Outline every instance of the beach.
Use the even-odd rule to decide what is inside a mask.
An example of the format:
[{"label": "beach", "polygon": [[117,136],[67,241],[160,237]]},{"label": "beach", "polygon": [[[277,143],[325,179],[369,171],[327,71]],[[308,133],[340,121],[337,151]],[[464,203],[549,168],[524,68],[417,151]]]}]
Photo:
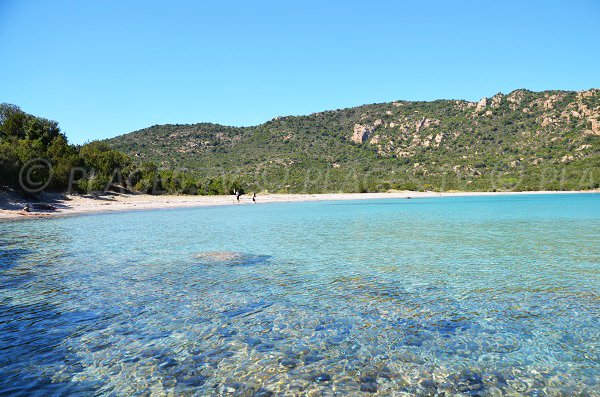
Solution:
[{"label": "beach", "polygon": [[[509,192],[432,192],[400,191],[376,193],[337,193],[315,194],[258,194],[254,204],[251,195],[242,195],[238,204],[234,195],[201,196],[179,195],[112,194],[96,195],[71,195],[47,194],[38,202],[15,195],[11,195],[4,193],[0,195],[0,220],[9,220],[29,218],[70,216],[87,214],[139,210],[151,210],[231,205],[259,205],[267,203],[355,200],[390,199],[413,199],[437,197],[528,195],[547,194],[600,193],[600,189],[586,191],[543,191]],[[28,212],[22,210],[28,203],[32,209]]]}]

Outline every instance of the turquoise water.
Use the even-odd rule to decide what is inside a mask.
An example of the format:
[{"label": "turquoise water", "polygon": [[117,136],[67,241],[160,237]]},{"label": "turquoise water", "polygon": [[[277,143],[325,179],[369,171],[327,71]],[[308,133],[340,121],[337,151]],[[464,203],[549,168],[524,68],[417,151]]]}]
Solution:
[{"label": "turquoise water", "polygon": [[137,212],[0,223],[0,395],[239,395],[447,395],[516,395],[541,396],[600,395],[600,194],[451,198],[273,204]]}]

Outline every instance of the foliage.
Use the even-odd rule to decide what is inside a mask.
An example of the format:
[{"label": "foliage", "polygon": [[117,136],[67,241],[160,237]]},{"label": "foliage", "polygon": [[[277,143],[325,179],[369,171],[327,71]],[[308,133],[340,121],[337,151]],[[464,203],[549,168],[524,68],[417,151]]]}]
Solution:
[{"label": "foliage", "polygon": [[[137,162],[151,161],[170,168],[188,170],[205,179],[203,193],[226,190],[214,178],[224,181],[233,178],[242,183],[247,190],[279,192],[369,192],[393,189],[449,191],[454,190],[488,191],[497,190],[565,190],[594,188],[600,181],[600,131],[593,129],[592,119],[600,126],[600,90],[595,89],[583,92],[549,91],[537,93],[525,90],[516,90],[507,95],[499,94],[485,101],[485,107],[468,101],[442,100],[427,102],[399,102],[368,105],[301,116],[280,117],[254,127],[230,127],[207,123],[188,125],[166,125],[154,126],[105,141],[112,147],[133,155]],[[352,139],[356,125],[369,127],[371,132],[365,141],[356,143]]]},{"label": "foliage", "polygon": [[96,141],[80,147],[69,144],[64,134],[61,133],[57,122],[27,114],[15,105],[0,104],[0,187],[5,186],[21,188],[20,174],[29,163],[41,159],[49,162],[51,168],[43,167],[31,168],[34,181],[48,181],[47,188],[60,191],[71,190],[86,192],[126,189],[152,194],[225,194],[231,192],[230,183],[221,178],[210,178],[205,184],[201,177],[185,172],[178,172],[159,168],[156,164],[149,162],[138,164],[134,163],[130,156],[112,148],[105,143]]},{"label": "foliage", "polygon": [[[39,178],[51,177],[49,188],[64,190],[70,187],[84,192],[123,189],[155,194],[231,194],[236,191],[264,191],[288,193],[371,192],[394,190],[471,191],[596,189],[600,186],[600,90],[593,89],[582,92],[556,91],[535,92],[518,89],[507,95],[500,94],[479,103],[456,100],[421,102],[402,101],[362,106],[301,116],[279,117],[255,127],[231,127],[208,123],[154,126],[101,142],[93,142],[81,147],[70,145],[56,122],[27,114],[14,105],[0,104],[0,185],[18,186],[20,169],[32,159],[45,158],[52,164],[52,175],[37,171]],[[356,132],[366,131],[364,136],[355,137]]]}]

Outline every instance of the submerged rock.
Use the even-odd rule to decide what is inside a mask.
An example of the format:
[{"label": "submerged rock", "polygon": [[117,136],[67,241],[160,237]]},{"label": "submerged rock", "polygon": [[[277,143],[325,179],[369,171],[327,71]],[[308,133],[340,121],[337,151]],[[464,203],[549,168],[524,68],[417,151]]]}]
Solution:
[{"label": "submerged rock", "polygon": [[169,369],[174,367],[178,365],[179,363],[175,359],[169,358],[159,364],[159,368],[164,369]]},{"label": "submerged rock", "polygon": [[255,393],[255,388],[250,385],[239,382],[233,382],[223,385],[221,390],[221,394],[229,395],[242,396],[253,396]]},{"label": "submerged rock", "polygon": [[249,336],[251,337],[247,337],[244,341],[249,347],[254,347],[262,343],[261,339],[255,337]]},{"label": "submerged rock", "polygon": [[165,376],[162,381],[163,386],[166,388],[170,388],[174,387],[177,383],[176,379],[172,376]]},{"label": "submerged rock", "polygon": [[361,385],[360,386],[360,391],[371,393],[376,393],[378,389],[376,376],[369,375],[365,375],[360,378]]},{"label": "submerged rock", "polygon": [[367,375],[362,377],[361,376],[360,381],[362,383],[372,383],[377,381],[375,376]]},{"label": "submerged rock", "polygon": [[200,264],[214,266],[251,266],[263,263],[269,260],[272,257],[268,255],[256,255],[238,252],[222,251],[207,251],[196,254],[192,257],[197,260],[198,260]]},{"label": "submerged rock", "polygon": [[320,355],[311,353],[303,357],[303,360],[305,364],[309,364],[317,362],[323,360],[323,357]]},{"label": "submerged rock", "polygon": [[208,378],[200,374],[197,375],[194,375],[184,379],[180,380],[180,383],[192,388],[199,387],[205,384]]},{"label": "submerged rock", "polygon": [[332,380],[330,379],[332,379],[330,375],[326,373],[322,373],[315,376],[314,379],[317,382],[327,382]]},{"label": "submerged rock", "polygon": [[261,388],[252,396],[257,397],[271,397],[273,394],[273,392],[267,389]]},{"label": "submerged rock", "polygon": [[272,303],[262,301],[257,302],[252,302],[230,309],[222,311],[222,314],[228,318],[234,318],[239,316],[243,317],[251,314],[255,314],[260,312],[272,306]]},{"label": "submerged rock", "polygon": [[376,382],[369,382],[367,383],[362,383],[360,387],[360,391],[371,393],[376,393],[378,389],[377,384]]},{"label": "submerged rock", "polygon": [[472,392],[481,390],[484,386],[482,377],[478,374],[469,370],[462,373],[458,379],[457,384],[459,391],[464,392]]},{"label": "submerged rock", "polygon": [[281,365],[288,368],[292,369],[296,367],[299,363],[299,361],[295,359],[289,358],[283,358],[280,362]]}]

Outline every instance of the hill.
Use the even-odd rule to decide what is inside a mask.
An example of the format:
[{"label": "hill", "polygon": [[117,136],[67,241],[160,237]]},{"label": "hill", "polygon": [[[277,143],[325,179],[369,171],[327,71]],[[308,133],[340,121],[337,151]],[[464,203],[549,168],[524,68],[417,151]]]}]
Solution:
[{"label": "hill", "polygon": [[427,102],[398,101],[316,113],[305,116],[278,117],[261,125],[250,127],[231,127],[208,123],[185,125],[158,125],[107,140],[109,146],[129,154],[139,163],[151,161],[163,167],[184,169],[203,177],[235,177],[249,189],[276,192],[349,192],[384,191],[389,189],[489,191],[496,190],[568,190],[596,188],[600,186],[600,90],[535,92],[519,89],[507,95],[500,93],[477,102],[458,100],[439,100]]}]

